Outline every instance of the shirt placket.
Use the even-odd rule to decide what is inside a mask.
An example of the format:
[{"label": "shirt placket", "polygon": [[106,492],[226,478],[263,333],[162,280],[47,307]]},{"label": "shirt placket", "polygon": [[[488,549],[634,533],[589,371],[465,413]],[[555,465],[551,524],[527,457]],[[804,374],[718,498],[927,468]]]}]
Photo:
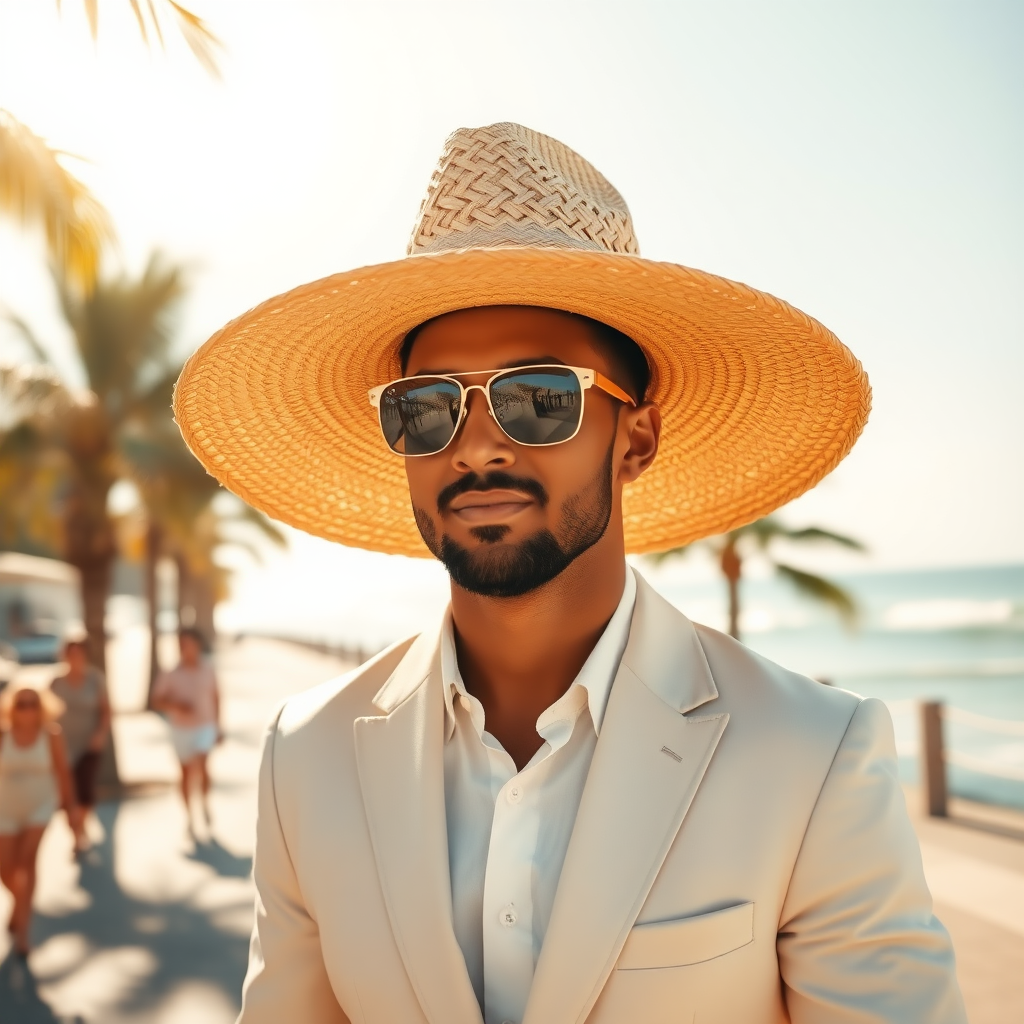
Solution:
[{"label": "shirt placket", "polygon": [[[485,876],[483,937],[484,951],[484,1015],[486,1024],[518,1024],[522,1019],[535,968],[532,888],[540,817],[537,795],[540,783],[539,775],[545,770],[543,759],[506,779],[496,796]],[[499,754],[512,766],[511,758],[502,750]]]}]

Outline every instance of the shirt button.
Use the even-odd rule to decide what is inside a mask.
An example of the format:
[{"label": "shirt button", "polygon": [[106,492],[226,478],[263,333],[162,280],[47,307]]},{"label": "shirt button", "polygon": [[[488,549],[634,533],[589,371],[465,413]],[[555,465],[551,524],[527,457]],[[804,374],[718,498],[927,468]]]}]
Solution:
[{"label": "shirt button", "polygon": [[499,919],[502,925],[508,928],[514,927],[518,919],[517,914],[514,908],[514,905],[510,903],[503,908],[499,915]]},{"label": "shirt button", "polygon": [[521,786],[516,785],[509,788],[507,792],[507,798],[510,803],[515,804],[520,803],[523,797],[523,790]]}]

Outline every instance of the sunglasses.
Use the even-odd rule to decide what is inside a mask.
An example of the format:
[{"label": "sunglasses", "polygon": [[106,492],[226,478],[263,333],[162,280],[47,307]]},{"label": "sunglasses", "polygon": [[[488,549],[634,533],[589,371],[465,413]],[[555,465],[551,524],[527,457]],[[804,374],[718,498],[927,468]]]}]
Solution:
[{"label": "sunglasses", "polygon": [[[555,364],[439,375],[420,375],[402,378],[369,390],[369,403],[377,409],[383,438],[392,451],[405,457],[432,455],[444,450],[455,436],[466,415],[469,392],[475,389],[485,394],[491,416],[509,439],[526,446],[545,446],[567,442],[577,435],[583,418],[584,392],[594,386],[632,407],[636,404],[628,394],[599,372],[592,369]],[[492,374],[484,384],[463,385],[458,378],[485,373]]]},{"label": "sunglasses", "polygon": [[14,710],[37,710],[42,706],[38,700],[28,699],[30,700],[16,699],[12,706]]}]

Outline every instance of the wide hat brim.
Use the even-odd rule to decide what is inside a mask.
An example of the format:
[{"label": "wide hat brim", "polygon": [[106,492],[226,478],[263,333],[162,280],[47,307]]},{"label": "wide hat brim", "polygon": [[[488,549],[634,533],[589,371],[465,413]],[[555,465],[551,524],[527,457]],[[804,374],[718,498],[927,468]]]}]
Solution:
[{"label": "wide hat brim", "polygon": [[407,331],[444,312],[486,305],[535,305],[567,310],[605,322],[638,342],[653,371],[648,397],[662,408],[662,444],[653,466],[623,492],[625,543],[631,553],[664,550],[730,530],[764,516],[812,487],[845,457],[866,423],[871,390],[859,361],[828,329],[792,306],[761,291],[696,270],[618,253],[549,248],[505,247],[424,254],[328,277],[273,298],[226,325],[187,361],[174,394],[174,413],[190,450],[223,485],[276,520],[345,545],[412,556],[428,556],[411,512],[403,460],[387,450],[366,390],[401,375],[396,352]]}]

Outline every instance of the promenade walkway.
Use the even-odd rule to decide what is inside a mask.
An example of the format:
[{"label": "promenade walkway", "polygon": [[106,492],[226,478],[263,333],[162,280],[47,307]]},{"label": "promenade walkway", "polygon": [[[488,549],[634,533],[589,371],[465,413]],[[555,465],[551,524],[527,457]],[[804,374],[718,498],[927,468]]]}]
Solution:
[{"label": "promenade walkway", "polygon": [[[71,858],[71,837],[61,817],[49,828],[42,847],[33,952],[26,964],[11,954],[6,934],[0,935],[0,1022],[15,1024],[230,1024],[237,1012],[252,913],[251,846],[255,804],[255,779],[263,726],[280,699],[350,667],[295,645],[252,638],[223,648],[218,656],[227,738],[210,761],[215,781],[212,834],[189,838],[176,789],[177,768],[163,722],[154,715],[139,711],[142,681],[116,664],[139,661],[129,642],[116,654],[113,673],[121,678],[115,693],[117,738],[121,771],[129,796],[99,807],[104,836],[93,852],[79,863]],[[938,914],[952,933],[971,1024],[1006,1024],[1024,1019],[1024,814],[952,800],[950,820],[915,818]],[[912,812],[921,804],[915,792],[907,791]],[[8,912],[7,894],[0,896],[0,919]]]},{"label": "promenade walkway", "polygon": [[[226,738],[211,757],[213,834],[190,838],[177,788],[178,768],[164,723],[153,713],[130,711],[144,703],[143,681],[123,663],[143,664],[137,637],[130,637],[113,653],[112,692],[120,773],[130,795],[98,807],[104,838],[78,863],[71,856],[72,838],[61,814],[48,829],[41,848],[33,952],[26,963],[10,953],[7,933],[0,934],[0,1023],[13,1024],[231,1024],[238,1011],[252,917],[253,892],[250,877],[257,769],[264,726],[281,698],[334,676],[350,666],[295,645],[257,639],[224,646],[217,656]],[[6,920],[10,900],[0,894],[0,919]]]}]

